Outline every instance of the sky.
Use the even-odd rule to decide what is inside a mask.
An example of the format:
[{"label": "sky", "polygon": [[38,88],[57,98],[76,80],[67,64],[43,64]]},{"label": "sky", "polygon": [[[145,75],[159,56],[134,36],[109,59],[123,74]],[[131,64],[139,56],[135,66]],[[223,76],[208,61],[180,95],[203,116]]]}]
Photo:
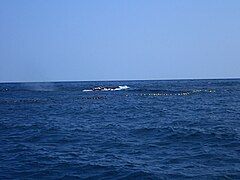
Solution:
[{"label": "sky", "polygon": [[73,81],[120,80],[176,79],[235,78],[240,78],[240,0],[132,0],[4,0],[0,0],[0,82]]}]

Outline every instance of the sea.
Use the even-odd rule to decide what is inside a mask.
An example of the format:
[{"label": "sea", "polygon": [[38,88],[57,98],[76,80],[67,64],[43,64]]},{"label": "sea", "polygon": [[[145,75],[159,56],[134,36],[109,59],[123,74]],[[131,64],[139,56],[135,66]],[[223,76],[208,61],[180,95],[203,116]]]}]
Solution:
[{"label": "sea", "polygon": [[0,180],[17,179],[117,179],[224,179],[240,179],[240,79],[220,79],[216,80],[207,79],[203,80],[114,81],[72,82],[18,83],[0,83]]}]

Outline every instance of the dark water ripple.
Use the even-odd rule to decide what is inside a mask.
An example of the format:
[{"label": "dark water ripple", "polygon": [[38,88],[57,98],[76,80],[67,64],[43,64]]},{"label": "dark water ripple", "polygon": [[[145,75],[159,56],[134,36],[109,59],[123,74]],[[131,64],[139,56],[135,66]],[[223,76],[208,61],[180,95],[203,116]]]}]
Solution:
[{"label": "dark water ripple", "polygon": [[[0,84],[0,179],[240,179],[240,80],[188,80],[166,81],[135,81],[113,82],[87,82],[53,83]],[[120,85],[128,85],[130,89],[120,91],[100,92],[83,92],[83,90],[99,86],[117,86]]]}]

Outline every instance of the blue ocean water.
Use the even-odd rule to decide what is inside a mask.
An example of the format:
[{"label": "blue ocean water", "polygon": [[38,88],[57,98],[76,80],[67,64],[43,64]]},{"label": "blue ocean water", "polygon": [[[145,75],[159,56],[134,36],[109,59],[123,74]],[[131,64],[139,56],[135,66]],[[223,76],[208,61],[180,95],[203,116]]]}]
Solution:
[{"label": "blue ocean water", "polygon": [[[240,179],[240,80],[236,79],[230,80],[182,80],[160,81],[125,81],[103,82],[68,82],[46,83],[20,83],[0,84],[0,179]],[[100,86],[106,87],[127,86],[130,88],[105,91],[84,91]]]}]

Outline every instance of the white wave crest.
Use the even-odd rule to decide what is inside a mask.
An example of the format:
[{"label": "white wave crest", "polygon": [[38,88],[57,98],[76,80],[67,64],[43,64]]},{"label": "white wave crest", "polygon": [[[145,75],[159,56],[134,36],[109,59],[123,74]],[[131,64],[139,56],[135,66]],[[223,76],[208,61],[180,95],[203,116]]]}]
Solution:
[{"label": "white wave crest", "polygon": [[125,85],[123,86],[109,87],[95,87],[97,88],[83,90],[83,92],[100,91],[116,91],[123,90],[131,88]]},{"label": "white wave crest", "polygon": [[94,90],[92,90],[83,90],[83,92],[90,92]]},{"label": "white wave crest", "polygon": [[126,86],[117,86],[119,87],[112,90],[123,90],[131,88],[129,87],[125,85]]}]

